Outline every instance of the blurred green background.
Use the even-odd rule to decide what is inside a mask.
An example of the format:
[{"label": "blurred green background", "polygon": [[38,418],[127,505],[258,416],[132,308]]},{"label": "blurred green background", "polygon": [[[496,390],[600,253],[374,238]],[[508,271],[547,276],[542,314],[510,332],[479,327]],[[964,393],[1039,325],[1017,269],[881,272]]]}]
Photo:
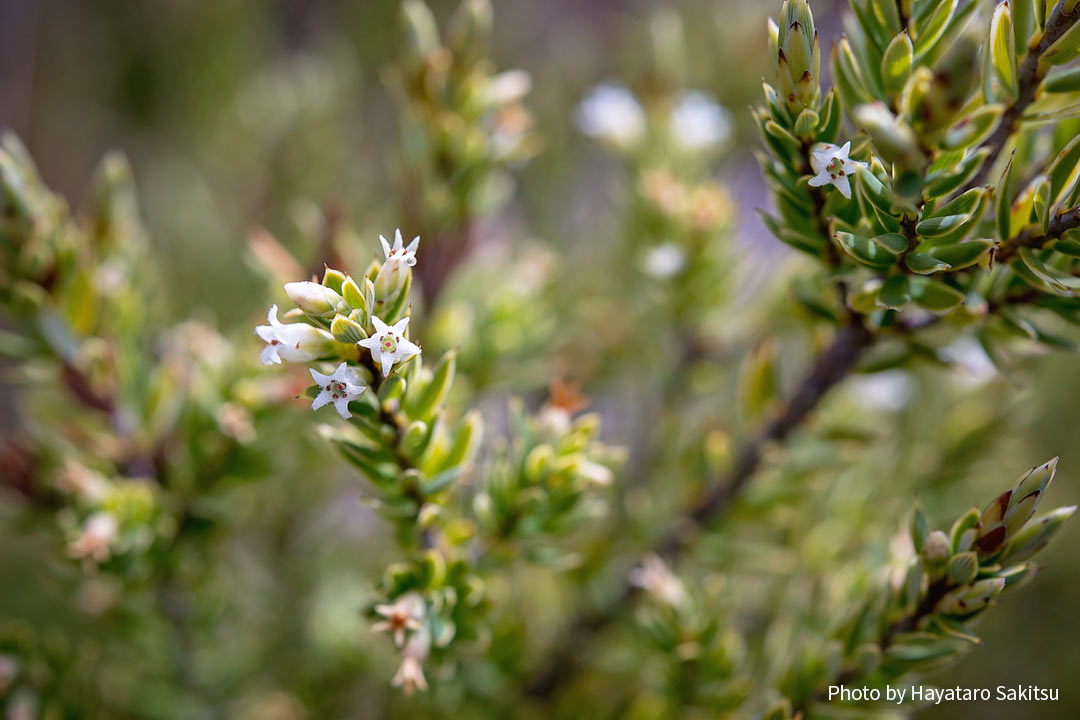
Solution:
[{"label": "blurred green background", "polygon": [[[0,0],[0,124],[23,137],[48,184],[80,206],[92,167],[107,149],[121,148],[131,159],[171,318],[210,317],[225,331],[243,339],[265,310],[266,282],[245,258],[246,238],[251,227],[265,226],[308,267],[320,257],[304,229],[316,208],[340,208],[367,242],[394,226],[398,216],[394,174],[395,110],[379,74],[395,53],[397,4],[391,0],[165,1]],[[233,498],[244,529],[227,549],[219,602],[208,603],[223,634],[195,658],[236,717],[277,718],[322,717],[389,717],[401,702],[386,692],[388,648],[368,642],[354,609],[365,601],[365,574],[379,567],[380,527],[339,474],[309,471],[320,444],[301,437],[263,485],[238,488]],[[644,0],[506,0],[496,3],[495,56],[501,67],[526,69],[535,81],[528,101],[544,144],[540,155],[517,171],[518,191],[510,207],[479,230],[488,244],[536,242],[572,256],[579,244],[611,245],[619,219],[616,166],[573,128],[573,108],[591,86],[609,79],[633,85],[642,78],[647,18],[661,3]],[[1005,600],[980,629],[986,644],[954,669],[926,681],[943,686],[996,686],[1010,679],[1062,689],[1057,704],[950,705],[925,711],[924,717],[1069,718],[1080,717],[1080,691],[1072,681],[1080,669],[1080,577],[1074,527],[1044,554],[1045,570],[1034,584]],[[756,100],[767,68],[764,17],[777,12],[779,2],[665,2],[685,19],[691,59],[686,85],[709,90],[734,112],[737,134],[733,152],[715,170],[737,199],[739,251],[783,261],[786,251],[766,234],[752,210],[766,203],[765,189],[750,151],[757,144],[745,107]],[[1041,358],[1036,372],[985,387],[979,400],[992,410],[1010,409],[991,445],[958,484],[924,491],[944,519],[999,488],[1026,468],[1057,454],[1062,458],[1053,504],[1080,501],[1080,366],[1068,355]],[[46,537],[2,531],[0,535],[0,614],[93,635],[95,629],[60,603],[75,584],[73,569],[44,564]],[[918,374],[915,397],[890,422],[918,426],[941,390],[941,377]],[[900,462],[895,471],[918,473],[933,438],[923,438],[881,462]],[[839,2],[813,3],[825,46],[840,34]],[[496,370],[491,386],[529,392],[536,384]],[[634,393],[614,383],[598,405],[616,409]],[[18,388],[4,387],[1,428],[13,427],[9,400]],[[609,441],[629,443],[633,429],[613,423]],[[272,628],[273,643],[249,647],[242,640]],[[223,589],[234,582],[248,591],[240,601]],[[442,18],[452,3],[431,3]],[[130,680],[121,673],[109,680],[121,686]],[[894,530],[891,518],[878,532]]]}]

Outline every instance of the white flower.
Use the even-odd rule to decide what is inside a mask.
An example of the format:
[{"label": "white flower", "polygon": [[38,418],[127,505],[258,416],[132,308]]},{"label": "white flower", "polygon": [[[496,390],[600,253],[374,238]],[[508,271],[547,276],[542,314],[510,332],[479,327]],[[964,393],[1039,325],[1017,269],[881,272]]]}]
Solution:
[{"label": "white flower", "polygon": [[681,271],[685,263],[685,253],[681,247],[672,242],[666,242],[651,248],[645,253],[642,263],[644,271],[651,276],[659,279],[672,277]]},{"label": "white flower", "polygon": [[630,578],[631,584],[641,588],[658,599],[674,607],[681,606],[687,599],[686,592],[681,580],[672,573],[663,559],[653,553],[644,558],[642,566],[631,571]]},{"label": "white flower", "polygon": [[110,545],[117,535],[118,525],[116,518],[111,513],[99,511],[88,517],[79,536],[69,546],[69,553],[72,557],[92,560],[99,563],[107,561],[110,556]]},{"label": "white flower", "polygon": [[731,136],[732,124],[730,113],[704,93],[697,91],[688,91],[681,95],[671,114],[670,121],[670,131],[673,139],[681,148],[691,151],[710,149],[727,143]]},{"label": "white flower", "polygon": [[18,674],[21,666],[17,658],[11,655],[4,654],[0,654],[0,698],[4,695]]},{"label": "white flower", "polygon": [[858,405],[871,410],[876,409],[896,412],[908,405],[917,391],[917,384],[910,374],[904,370],[894,369],[853,378],[850,386],[853,398]]},{"label": "white flower", "polygon": [[428,686],[423,672],[422,661],[427,658],[430,648],[430,635],[426,628],[420,627],[410,638],[403,651],[403,661],[392,681],[393,687],[401,687],[407,695],[412,695],[416,689],[426,691]]},{"label": "white flower", "polygon": [[285,362],[309,362],[327,353],[333,347],[333,338],[329,333],[304,323],[282,324],[277,317],[277,306],[273,304],[268,313],[269,325],[257,326],[254,331],[268,345],[261,351],[260,360],[267,365]]},{"label": "white flower", "polygon": [[522,70],[509,70],[501,73],[491,78],[484,95],[487,102],[494,105],[503,105],[520,101],[531,90],[532,80],[528,73]]},{"label": "white flower", "polygon": [[841,147],[827,143],[821,143],[812,150],[810,160],[811,166],[816,175],[809,180],[809,186],[818,187],[828,184],[834,185],[845,198],[851,199],[851,191],[849,178],[855,174],[857,168],[864,164],[849,159],[850,140]]},{"label": "white flower", "polygon": [[355,374],[343,361],[331,375],[325,375],[313,369],[308,369],[315,383],[320,387],[320,391],[312,404],[312,410],[317,410],[330,403],[334,404],[336,410],[343,419],[349,419],[351,415],[348,409],[348,403],[352,400],[358,398],[366,389],[359,381]]},{"label": "white flower", "polygon": [[407,696],[411,696],[416,690],[426,691],[428,686],[424,675],[421,661],[414,656],[406,655],[392,680],[392,686],[401,687]]},{"label": "white flower", "polygon": [[384,376],[388,375],[394,364],[408,359],[421,353],[421,348],[404,337],[404,332],[410,322],[408,317],[401,319],[392,327],[387,325],[379,318],[373,315],[371,319],[376,331],[372,336],[358,342],[358,344],[369,349],[373,357],[379,360]]},{"label": "white flower", "polygon": [[379,237],[385,256],[385,260],[384,267],[392,264],[396,265],[404,264],[410,267],[415,266],[416,262],[415,254],[418,248],[420,237],[416,236],[406,248],[403,244],[403,240],[400,229],[395,230],[395,239],[392,246],[384,236],[380,235]]},{"label": "white flower", "polygon": [[634,145],[644,136],[646,123],[644,111],[632,93],[624,87],[604,84],[596,86],[577,107],[576,120],[579,129],[587,135],[625,148]]},{"label": "white flower", "polygon": [[424,613],[425,606],[420,594],[410,591],[391,604],[380,604],[375,606],[375,611],[385,619],[372,624],[371,630],[377,632],[388,632],[392,634],[395,644],[399,647],[403,646],[407,631],[419,631],[422,627],[421,623]]},{"label": "white flower", "polygon": [[953,365],[958,371],[960,383],[966,388],[976,388],[986,384],[1000,377],[995,365],[981,345],[970,338],[963,338],[951,343],[943,349],[942,353]]},{"label": "white flower", "polygon": [[347,312],[343,299],[333,290],[318,283],[309,281],[288,283],[284,285],[285,292],[293,303],[306,312],[318,315],[330,314],[336,311],[342,311]]}]

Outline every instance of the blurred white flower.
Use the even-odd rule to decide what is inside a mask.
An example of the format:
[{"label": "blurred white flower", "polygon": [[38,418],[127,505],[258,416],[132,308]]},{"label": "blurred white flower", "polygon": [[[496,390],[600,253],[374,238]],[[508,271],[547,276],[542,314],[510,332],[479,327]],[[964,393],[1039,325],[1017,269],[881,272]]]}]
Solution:
[{"label": "blurred white flower", "polygon": [[311,368],[309,371],[314,381],[321,390],[312,403],[312,410],[317,410],[330,403],[334,404],[336,410],[343,419],[348,419],[352,416],[348,409],[348,402],[359,397],[367,389],[361,384],[353,370],[349,369],[346,363],[342,362],[331,375],[326,375]]},{"label": "blurred white flower", "polygon": [[88,517],[79,536],[69,546],[69,553],[73,558],[88,559],[98,563],[106,562],[110,556],[110,545],[117,535],[118,525],[116,518],[110,512],[98,511]]},{"label": "blurred white flower", "polygon": [[579,129],[585,134],[623,148],[631,147],[645,135],[646,123],[644,111],[632,93],[625,87],[603,84],[592,89],[579,105],[576,112],[576,122]]},{"label": "blurred white flower", "polygon": [[673,607],[678,607],[684,604],[687,598],[685,589],[680,579],[672,573],[663,559],[654,554],[649,554],[643,560],[642,566],[631,571],[629,579],[632,585],[641,588],[663,602]]},{"label": "blurred white flower", "polygon": [[368,348],[381,365],[384,376],[388,375],[393,365],[398,362],[406,360],[421,353],[421,348],[404,337],[404,332],[410,322],[408,317],[401,319],[392,327],[387,325],[379,318],[373,315],[371,319],[375,329],[375,334],[363,340],[359,341],[359,345]]},{"label": "blurred white flower", "polygon": [[308,362],[314,360],[328,352],[333,347],[333,338],[329,333],[304,323],[282,324],[277,317],[277,307],[275,303],[268,312],[269,325],[257,326],[254,331],[267,345],[261,352],[260,359],[265,365],[280,364],[284,361],[293,362]]},{"label": "blurred white flower", "polygon": [[856,403],[865,408],[897,411],[906,406],[914,395],[916,384],[908,372],[899,369],[888,370],[854,378],[851,384],[851,392]]},{"label": "blurred white flower", "polygon": [[400,647],[404,644],[407,632],[420,630],[422,626],[421,621],[424,615],[425,605],[420,595],[415,592],[410,592],[403,595],[391,604],[380,604],[375,606],[375,611],[384,618],[371,626],[373,632],[389,632],[392,636],[396,645]]},{"label": "blurred white flower", "polygon": [[675,275],[681,271],[685,263],[685,252],[680,246],[672,242],[666,242],[651,248],[646,252],[642,263],[645,273],[655,278],[667,278]]},{"label": "blurred white flower", "polygon": [[410,638],[403,651],[403,660],[392,681],[393,687],[401,687],[406,695],[412,695],[415,690],[426,691],[428,686],[423,672],[422,661],[427,658],[430,648],[430,635],[426,628],[421,626]]},{"label": "blurred white flower", "polygon": [[673,140],[683,149],[693,151],[711,149],[725,144],[730,140],[732,132],[732,119],[728,110],[700,91],[688,91],[681,94],[672,112],[670,120],[670,130]]},{"label": "blurred white flower", "polygon": [[851,191],[849,178],[854,175],[857,169],[862,163],[849,159],[850,140],[841,147],[828,143],[819,143],[811,152],[810,162],[813,170],[816,174],[809,181],[809,186],[818,187],[830,184],[834,185],[845,198],[851,199]]},{"label": "blurred white flower", "polygon": [[964,337],[951,343],[942,349],[942,354],[958,368],[961,382],[971,388],[980,387],[1000,377],[998,372],[992,361],[983,348],[976,340]]},{"label": "blurred white flower", "polygon": [[531,78],[528,73],[522,70],[508,70],[494,76],[491,80],[485,93],[485,100],[489,103],[495,105],[501,105],[513,103],[519,101],[530,91],[532,84]]},{"label": "blurred white flower", "polygon": [[0,698],[4,695],[12,684],[19,672],[20,666],[18,659],[13,656],[5,654],[0,654]]}]

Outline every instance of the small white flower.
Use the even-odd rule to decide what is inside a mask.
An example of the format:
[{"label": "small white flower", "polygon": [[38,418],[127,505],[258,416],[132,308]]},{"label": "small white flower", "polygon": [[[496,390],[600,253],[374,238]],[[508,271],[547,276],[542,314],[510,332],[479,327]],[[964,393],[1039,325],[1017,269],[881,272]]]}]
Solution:
[{"label": "small white flower", "polygon": [[582,101],[577,108],[576,121],[579,129],[585,134],[624,148],[634,145],[645,135],[646,123],[644,111],[632,93],[625,87],[603,84],[595,87]]},{"label": "small white flower", "polygon": [[330,403],[334,404],[336,410],[343,419],[349,419],[351,415],[348,409],[348,403],[352,400],[358,398],[366,389],[359,381],[355,374],[343,361],[331,375],[322,374],[313,368],[309,369],[311,376],[320,389],[319,393],[312,403],[312,410],[317,410]]},{"label": "small white flower", "polygon": [[855,174],[857,168],[864,164],[849,159],[850,140],[841,147],[827,143],[821,143],[812,150],[810,160],[811,166],[816,175],[809,180],[809,186],[818,187],[830,184],[834,185],[845,198],[851,199],[851,191],[849,178]]},{"label": "small white flower", "polygon": [[411,267],[416,265],[416,252],[418,248],[420,237],[416,236],[406,248],[404,245],[400,229],[395,230],[395,239],[392,246],[384,236],[380,235],[379,237],[385,257],[384,267],[392,264],[396,265],[404,264]]},{"label": "small white flower", "polygon": [[653,277],[661,279],[672,277],[681,271],[684,266],[686,258],[683,249],[674,242],[666,242],[651,248],[645,253],[642,263],[645,273]]},{"label": "small white flower", "polygon": [[411,696],[418,688],[422,693],[428,688],[421,661],[414,656],[406,655],[392,680],[392,686],[401,687],[406,695]]},{"label": "small white flower", "polygon": [[498,74],[491,78],[484,95],[486,102],[495,105],[503,105],[520,101],[531,90],[532,80],[528,73],[522,70],[509,70]]},{"label": "small white flower", "polygon": [[425,606],[420,594],[411,591],[400,597],[394,603],[376,605],[375,611],[384,618],[371,626],[373,632],[389,632],[393,637],[395,645],[402,648],[408,631],[419,631],[422,627],[421,623],[424,613]]},{"label": "small white flower", "polygon": [[599,486],[609,486],[613,483],[614,475],[612,471],[607,467],[591,461],[585,460],[578,467],[578,471],[582,477]]},{"label": "small white flower", "polygon": [[88,517],[79,536],[69,546],[69,553],[73,558],[90,559],[98,563],[106,562],[110,556],[110,545],[117,535],[118,525],[116,518],[110,512],[98,511]]},{"label": "small white flower", "polygon": [[404,337],[404,332],[410,322],[408,317],[401,319],[392,327],[387,325],[379,318],[373,315],[371,319],[376,331],[372,336],[358,342],[358,344],[369,349],[373,357],[377,358],[381,366],[384,376],[388,375],[394,364],[408,359],[421,353],[421,348]]},{"label": "small white flower", "polygon": [[333,290],[318,283],[309,281],[286,283],[284,287],[286,293],[292,302],[303,311],[318,315],[330,314],[336,311],[346,311],[343,299]]},{"label": "small white flower", "polygon": [[907,406],[917,392],[917,384],[910,374],[903,370],[893,369],[854,378],[850,386],[853,398],[858,405],[871,410],[876,409],[895,412]]},{"label": "small white flower", "polygon": [[403,650],[403,661],[392,681],[393,687],[401,687],[407,695],[412,695],[416,689],[426,692],[428,685],[423,672],[422,661],[428,657],[430,649],[430,635],[426,628],[422,627],[413,633]]},{"label": "small white flower", "polygon": [[680,579],[671,572],[664,560],[654,554],[649,554],[644,558],[642,566],[631,571],[630,578],[631,584],[641,588],[663,602],[674,607],[681,606],[687,598],[685,589]]},{"label": "small white flower", "polygon": [[730,113],[704,93],[697,91],[688,91],[681,95],[671,114],[670,121],[670,131],[673,139],[682,149],[690,151],[706,150],[728,143],[732,132],[732,122]]},{"label": "small white flower", "polygon": [[4,654],[0,654],[0,698],[4,695],[19,673],[21,665],[17,658],[11,655]]},{"label": "small white flower", "polygon": [[273,304],[268,313],[269,325],[257,326],[254,331],[267,345],[261,352],[260,359],[265,365],[280,364],[284,361],[293,362],[308,362],[314,360],[328,352],[333,347],[333,338],[329,333],[304,323],[282,324],[277,317],[277,306]]}]

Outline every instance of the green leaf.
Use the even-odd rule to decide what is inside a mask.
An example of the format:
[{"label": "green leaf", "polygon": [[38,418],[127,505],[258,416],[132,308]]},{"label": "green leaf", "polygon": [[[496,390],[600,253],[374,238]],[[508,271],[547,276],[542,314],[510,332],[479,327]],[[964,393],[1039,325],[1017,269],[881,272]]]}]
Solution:
[{"label": "green leaf", "polygon": [[884,52],[881,63],[881,74],[884,87],[888,93],[895,94],[901,90],[911,72],[914,62],[914,46],[906,29],[894,37]]},{"label": "green leaf", "polygon": [[411,393],[405,405],[406,410],[410,417],[426,421],[430,420],[440,408],[446,397],[453,382],[456,364],[456,352],[452,350],[444,354],[435,368],[431,379],[416,396]]},{"label": "green leaf", "polygon": [[894,310],[901,310],[912,300],[907,276],[900,274],[895,274],[886,279],[877,298],[877,304],[881,307]]},{"label": "green leaf", "polygon": [[906,237],[898,233],[888,233],[873,237],[871,241],[894,255],[898,255],[909,249],[909,242]]},{"label": "green leaf", "polygon": [[1043,87],[1047,93],[1067,93],[1080,91],[1080,67],[1076,67],[1052,75],[1047,79]]},{"label": "green leaf", "polygon": [[941,143],[941,147],[946,150],[956,150],[979,145],[989,137],[997,128],[1000,123],[1004,109],[1003,105],[995,103],[983,106],[966,116],[962,120],[947,131]]},{"label": "green leaf", "polygon": [[[1016,98],[1018,94],[1018,76],[1016,50],[1010,3],[1004,2],[997,5],[991,20],[989,35],[988,53],[993,71],[1002,88],[1009,97]],[[988,95],[986,99],[988,103],[996,99]]]},{"label": "green leaf", "polygon": [[909,280],[909,286],[913,300],[922,307],[933,312],[944,313],[951,311],[962,303],[965,298],[963,293],[948,286],[943,283],[924,276],[912,276]]},{"label": "green leaf", "polygon": [[1042,234],[1045,235],[1048,233],[1051,214],[1050,210],[1051,206],[1051,188],[1050,179],[1044,175],[1040,175],[1035,178],[1032,183],[1033,190],[1032,197],[1033,209]]},{"label": "green leaf", "polygon": [[924,237],[933,238],[948,235],[977,220],[976,212],[980,207],[982,199],[986,192],[985,188],[973,188],[940,208],[927,215],[917,224],[916,229],[917,234]]},{"label": "green leaf", "polygon": [[951,269],[951,265],[936,258],[928,252],[915,252],[905,256],[905,263],[909,270],[918,274],[926,275]]},{"label": "green leaf", "polygon": [[1046,171],[1050,179],[1050,199],[1051,207],[1055,206],[1058,201],[1066,192],[1080,161],[1080,135],[1077,135],[1059,152]]},{"label": "green leaf", "polygon": [[982,645],[982,640],[970,630],[967,627],[964,623],[954,618],[940,615],[933,615],[933,622],[945,635],[965,641],[975,645]]},{"label": "green leaf", "polygon": [[1003,243],[1010,239],[1010,214],[1013,192],[1012,168],[1015,157],[1015,149],[999,180],[996,192],[996,219],[998,234]]},{"label": "green leaf", "polygon": [[817,134],[817,139],[822,142],[835,143],[837,138],[842,118],[842,112],[836,90],[831,89],[826,95],[820,111],[820,121]]},{"label": "green leaf", "polygon": [[985,147],[969,154],[956,166],[945,171],[928,176],[924,192],[928,200],[947,196],[962,187],[973,178],[982,166],[989,154],[989,150]]},{"label": "green leaf", "polygon": [[866,237],[839,231],[833,234],[833,238],[840,249],[855,261],[866,266],[877,269],[885,269],[895,264],[896,257]]},{"label": "green leaf", "polygon": [[1065,65],[1080,56],[1080,23],[1074,23],[1070,30],[1047,49],[1040,59],[1051,65]]},{"label": "green leaf", "polygon": [[1027,270],[1053,291],[1064,296],[1073,296],[1080,288],[1080,278],[1045,263],[1032,248],[1023,247],[1019,250],[1018,255],[1020,261]]},{"label": "green leaf", "polygon": [[917,16],[911,24],[916,58],[920,60],[934,49],[939,40],[943,37],[950,20],[957,7],[958,0],[941,0],[928,5],[935,9],[923,20],[919,20]]}]

